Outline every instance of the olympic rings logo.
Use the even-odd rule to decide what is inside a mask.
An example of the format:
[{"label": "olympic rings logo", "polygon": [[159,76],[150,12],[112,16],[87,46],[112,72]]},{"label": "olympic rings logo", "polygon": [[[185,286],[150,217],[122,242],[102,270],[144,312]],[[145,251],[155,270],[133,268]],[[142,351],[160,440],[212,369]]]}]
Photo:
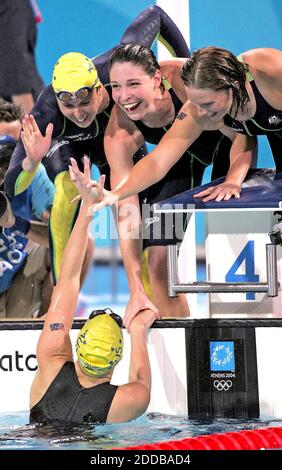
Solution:
[{"label": "olympic rings logo", "polygon": [[213,382],[213,386],[219,391],[228,391],[232,386],[233,385],[231,380],[226,380],[228,381],[222,380],[216,380]]}]

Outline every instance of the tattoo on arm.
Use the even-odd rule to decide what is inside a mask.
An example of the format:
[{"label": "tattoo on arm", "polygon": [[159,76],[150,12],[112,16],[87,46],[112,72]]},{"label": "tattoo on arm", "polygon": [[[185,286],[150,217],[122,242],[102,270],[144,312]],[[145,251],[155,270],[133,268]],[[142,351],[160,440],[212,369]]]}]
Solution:
[{"label": "tattoo on arm", "polygon": [[182,120],[188,115],[186,113],[182,112],[180,112],[176,117],[176,119]]},{"label": "tattoo on arm", "polygon": [[62,330],[64,329],[64,327],[63,323],[53,323],[49,325],[51,331]]}]

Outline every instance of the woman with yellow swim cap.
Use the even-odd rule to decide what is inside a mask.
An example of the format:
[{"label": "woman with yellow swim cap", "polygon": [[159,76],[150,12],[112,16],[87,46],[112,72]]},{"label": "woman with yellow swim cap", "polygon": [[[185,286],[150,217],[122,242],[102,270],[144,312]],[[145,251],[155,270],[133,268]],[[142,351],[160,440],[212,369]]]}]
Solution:
[{"label": "woman with yellow swim cap", "polygon": [[[108,60],[113,49],[92,59],[82,54],[72,52],[64,55],[55,64],[52,82],[41,94],[32,111],[32,115],[26,116],[23,122],[24,131],[32,135],[33,145],[27,146],[24,139],[20,141],[12,157],[10,166],[6,174],[5,183],[6,190],[10,197],[24,191],[29,185],[41,160],[56,188],[55,198],[50,220],[51,259],[54,282],[56,282],[60,269],[64,249],[71,232],[77,212],[77,205],[69,202],[78,193],[69,178],[68,167],[71,155],[80,163],[81,157],[86,154],[103,174],[109,175],[109,167],[106,160],[103,142],[104,134],[113,104],[109,83]],[[121,38],[120,44],[139,43],[151,47],[156,38],[163,39],[175,56],[188,57],[189,50],[182,35],[177,27],[164,11],[157,6],[152,6],[143,11],[130,25]],[[138,153],[139,157],[146,153],[143,146]]]},{"label": "woman with yellow swim cap", "polygon": [[[79,290],[81,270],[87,245],[89,224],[92,218],[92,208],[97,199],[97,191],[86,185],[91,182],[89,160],[84,157],[84,173],[80,172],[75,160],[71,161],[72,166],[70,170],[72,180],[81,196],[83,201],[79,214],[64,253],[60,275],[52,296],[51,304],[46,315],[44,326],[37,345],[38,368],[30,391],[30,422],[43,424],[55,422],[69,423],[122,422],[134,419],[144,413],[150,401],[151,377],[146,341],[146,332],[156,318],[154,311],[145,310],[132,321],[129,330],[131,341],[131,357],[129,371],[129,383],[119,386],[110,383],[114,369],[122,357],[123,347],[122,318],[108,310],[93,312],[88,320],[79,332],[76,343],[77,361],[74,361],[70,336]],[[102,177],[98,189],[98,195],[102,191],[103,179]]]}]

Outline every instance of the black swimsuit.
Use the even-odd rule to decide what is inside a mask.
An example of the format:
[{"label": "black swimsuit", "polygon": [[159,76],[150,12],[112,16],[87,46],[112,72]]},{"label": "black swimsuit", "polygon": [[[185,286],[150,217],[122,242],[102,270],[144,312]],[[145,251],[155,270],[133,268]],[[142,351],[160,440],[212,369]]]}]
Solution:
[{"label": "black swimsuit", "polygon": [[[224,137],[222,133],[218,131],[203,131],[199,138],[187,149],[181,158],[174,166],[171,171],[175,168],[175,173],[180,175],[184,178],[186,178],[184,190],[191,189],[201,184],[203,173],[206,167],[218,159],[222,160],[226,154],[229,168],[229,152],[231,145],[230,139]],[[169,130],[173,123],[159,128],[148,127],[141,121],[134,121],[134,123],[143,135],[145,141],[157,145],[165,134]],[[176,117],[183,104],[171,87],[168,89],[174,106]],[[223,172],[218,171],[215,177],[226,176],[225,167]],[[167,195],[166,198],[174,194],[172,189],[172,193]],[[166,179],[170,173],[170,171],[162,181]],[[185,175],[183,175],[183,168],[185,168]],[[221,147],[224,147],[224,151],[221,151]],[[182,191],[182,186],[178,192]]]},{"label": "black swimsuit", "polygon": [[237,132],[252,136],[259,135],[266,135],[272,150],[273,155],[276,165],[277,172],[282,171],[282,110],[278,110],[272,107],[263,97],[257,87],[253,78],[250,82],[255,98],[256,104],[256,110],[255,114],[251,119],[244,121],[239,121],[232,118],[228,115],[224,117],[224,121],[225,125],[232,128]]},{"label": "black swimsuit", "polygon": [[[206,167],[212,163],[215,164],[216,172],[213,172],[213,178],[217,178],[226,175],[229,167],[229,154],[232,142],[219,131],[204,131],[169,171],[162,180],[143,191],[139,195],[139,200],[142,207],[143,233],[143,248],[155,245],[167,245],[172,243],[181,239],[181,229],[183,218],[177,218],[169,224],[165,222],[165,216],[154,214],[153,208],[149,209],[147,205],[152,205],[157,202],[171,197],[201,184],[204,171]],[[136,126],[142,134],[146,142],[154,144],[158,144],[173,123],[164,127],[156,128],[146,126],[142,121],[133,121]],[[168,88],[175,110],[175,117],[183,105],[172,88]],[[171,233],[168,235],[168,224],[172,227]],[[180,233],[176,236],[176,229]],[[135,163],[138,159],[139,158],[135,158]]]},{"label": "black swimsuit", "polygon": [[44,424],[57,422],[68,423],[105,423],[107,419],[108,413],[118,387],[107,382],[88,388],[82,387],[77,378],[74,362],[66,362],[62,367],[42,398],[30,411],[30,423],[40,423]]}]

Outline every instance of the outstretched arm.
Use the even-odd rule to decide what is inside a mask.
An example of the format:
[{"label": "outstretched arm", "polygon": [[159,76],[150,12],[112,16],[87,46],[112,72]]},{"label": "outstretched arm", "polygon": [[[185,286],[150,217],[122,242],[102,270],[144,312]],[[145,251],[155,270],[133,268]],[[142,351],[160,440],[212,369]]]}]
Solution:
[{"label": "outstretched arm", "polygon": [[[18,144],[13,154],[9,168],[5,177],[5,186],[10,196],[11,195],[18,195],[27,189],[31,183],[34,177],[38,167],[42,159],[46,154],[50,148],[53,129],[53,124],[49,123],[46,129],[46,135],[42,135],[33,115],[26,115],[22,121],[23,128],[21,132],[21,140]],[[14,166],[14,162],[16,161],[15,169]],[[12,185],[12,181],[15,183]]]},{"label": "outstretched arm", "polygon": [[[147,296],[141,278],[141,267],[142,239],[141,232],[142,224],[138,196],[135,195],[120,202],[118,207],[117,218],[117,224],[119,233],[120,247],[123,261],[127,276],[130,296],[126,309],[124,319],[124,324],[127,328],[130,320],[142,310],[147,309],[151,309],[156,312],[158,311]],[[144,143],[144,138],[133,122],[115,105],[113,108],[104,138],[104,146],[107,160],[110,166],[111,173],[111,187],[116,187],[128,174],[132,168],[134,163],[133,157],[136,152]]]},{"label": "outstretched arm", "polygon": [[257,143],[256,137],[251,137],[238,133],[234,133],[232,146],[230,152],[230,166],[224,182],[216,186],[211,187],[194,195],[195,198],[203,198],[204,203],[213,200],[218,202],[224,200],[229,200],[231,197],[240,198],[241,186],[252,163],[256,151]]},{"label": "outstretched arm", "polygon": [[149,48],[151,48],[156,40],[159,40],[168,50],[174,57],[190,57],[190,51],[182,34],[176,25],[168,15],[158,6],[154,4],[154,6],[149,7],[139,14],[127,28],[121,38],[119,45],[114,47],[102,54],[95,57],[94,59],[94,63],[97,67],[106,65],[104,64],[109,61],[110,56],[114,49],[120,45],[131,44],[139,44]]},{"label": "outstretched arm", "polygon": [[22,123],[23,127],[21,134],[22,141],[25,149],[26,155],[22,163],[22,168],[27,172],[33,173],[37,167],[50,148],[53,129],[53,124],[51,123],[47,124],[46,132],[45,136],[41,133],[37,123],[33,115],[25,115]]},{"label": "outstretched arm", "polygon": [[[33,118],[27,115],[23,121],[23,135],[27,137],[28,141],[28,149],[24,147],[23,139],[20,138],[11,158],[9,166],[5,176],[5,189],[10,197],[21,193],[30,185],[41,160],[46,154],[50,147],[51,137],[53,130],[53,125],[56,121],[58,113],[57,109],[52,101],[52,96],[49,86],[41,94],[32,111]],[[43,138],[44,148],[40,149]],[[33,150],[31,150],[31,144],[33,141]],[[37,159],[33,160],[34,155]],[[30,149],[32,153],[28,154]],[[24,131],[27,127],[27,132]],[[37,138],[39,135],[39,141]]]},{"label": "outstretched arm", "polygon": [[168,50],[174,57],[190,57],[190,51],[182,34],[177,26],[167,14],[159,6],[155,5],[150,7],[149,7],[139,14],[137,18],[131,23],[124,33],[121,39],[121,44],[140,44],[150,49],[157,38]]},{"label": "outstretched arm", "polygon": [[[38,343],[37,355],[40,362],[40,352],[46,361],[46,355],[59,357],[66,355],[66,344],[68,344],[68,354],[70,354],[70,344],[67,338],[72,325],[75,310],[80,286],[80,277],[82,266],[86,251],[88,240],[88,227],[92,217],[91,207],[96,201],[100,191],[86,186],[90,181],[90,167],[88,158],[84,158],[84,173],[80,172],[77,166],[76,161],[72,159],[72,166],[70,170],[73,180],[77,188],[81,195],[83,202],[77,219],[67,244],[64,254],[58,283],[54,289],[50,306],[47,312],[43,330]],[[56,330],[56,334],[51,334]]]},{"label": "outstretched arm", "polygon": [[118,201],[126,198],[132,195],[136,194],[161,180],[175,163],[177,162],[194,141],[198,138],[202,131],[201,125],[190,116],[189,111],[189,103],[185,103],[178,114],[172,126],[152,152],[147,155],[134,166],[126,178],[112,192],[104,191],[104,199],[95,206],[97,210],[107,205],[111,205]]}]

